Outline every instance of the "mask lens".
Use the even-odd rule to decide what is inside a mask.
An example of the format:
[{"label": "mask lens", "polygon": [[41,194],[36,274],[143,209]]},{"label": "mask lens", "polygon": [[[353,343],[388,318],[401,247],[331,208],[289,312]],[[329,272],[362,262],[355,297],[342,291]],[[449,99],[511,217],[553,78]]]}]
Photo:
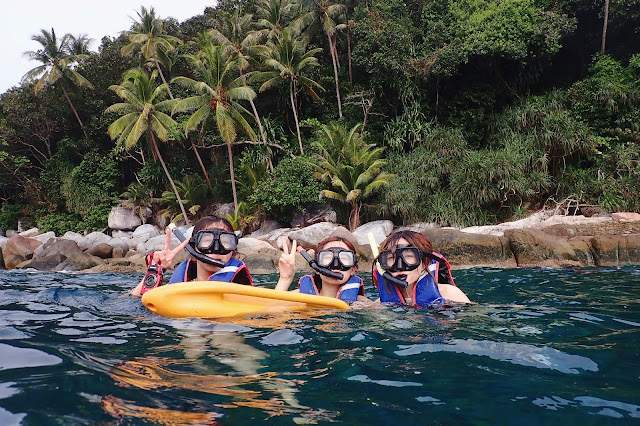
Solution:
[{"label": "mask lens", "polygon": [[421,253],[418,248],[412,247],[408,247],[397,250],[400,251],[400,255],[405,263],[407,268],[412,268],[406,270],[412,270],[418,267],[422,259]]},{"label": "mask lens", "polygon": [[351,251],[343,250],[339,252],[338,253],[338,258],[343,267],[352,268],[355,264],[355,255],[356,254]]},{"label": "mask lens", "polygon": [[215,236],[213,233],[205,231],[199,231],[196,237],[196,247],[199,251],[204,252],[211,249],[213,245],[215,240]]},{"label": "mask lens", "polygon": [[237,237],[235,234],[226,232],[221,232],[219,236],[220,241],[220,245],[221,245],[223,249],[230,251],[236,250],[237,246]]},{"label": "mask lens", "polygon": [[382,251],[379,255],[379,260],[380,264],[383,269],[388,270],[392,268],[395,263],[395,257],[396,259],[395,253],[390,250],[384,250],[386,251]]},{"label": "mask lens", "polygon": [[318,252],[317,260],[317,264],[322,267],[330,267],[333,261],[334,255],[331,251],[327,250],[322,250]]}]

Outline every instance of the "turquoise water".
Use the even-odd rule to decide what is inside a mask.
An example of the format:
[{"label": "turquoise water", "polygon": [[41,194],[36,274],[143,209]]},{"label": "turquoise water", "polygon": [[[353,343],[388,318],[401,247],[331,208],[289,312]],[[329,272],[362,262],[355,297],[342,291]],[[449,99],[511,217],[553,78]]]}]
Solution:
[{"label": "turquoise water", "polygon": [[[477,305],[432,312],[398,308],[324,312],[320,315],[288,314],[257,316],[229,322],[166,319],[152,314],[125,293],[139,281],[140,275],[111,274],[79,275],[0,270],[0,425],[68,425],[209,424],[240,425],[258,421],[273,424],[307,424],[336,422],[347,424],[521,424],[640,425],[640,270],[636,267],[567,270],[527,269],[472,269],[453,272],[457,282]],[[276,276],[257,276],[258,286],[274,286]],[[372,296],[370,279],[366,290]]]}]

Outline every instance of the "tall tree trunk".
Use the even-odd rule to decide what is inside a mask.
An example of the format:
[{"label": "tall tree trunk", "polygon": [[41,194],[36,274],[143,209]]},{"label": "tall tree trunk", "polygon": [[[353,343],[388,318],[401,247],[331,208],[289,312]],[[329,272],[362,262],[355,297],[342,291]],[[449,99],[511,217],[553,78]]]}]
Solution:
[{"label": "tall tree trunk", "polygon": [[[201,168],[207,182],[208,186],[211,191],[213,191],[213,187],[210,178],[197,149],[196,145],[190,140],[192,148],[195,154],[199,164]],[[202,132],[199,136],[203,137]]]},{"label": "tall tree trunk", "polygon": [[187,225],[190,225],[190,222],[178,191],[165,163],[162,157],[153,134],[150,130],[149,133],[151,140],[152,148],[156,154],[160,162],[174,192],[178,201],[181,210],[185,221]]},{"label": "tall tree trunk", "polygon": [[610,4],[610,0],[605,0],[604,13],[604,18],[602,34],[601,51],[603,54],[605,51],[606,39],[608,23],[609,8]]},{"label": "tall tree trunk", "polygon": [[[190,138],[189,140],[190,144],[193,151],[196,157],[210,189],[213,191],[212,184],[209,177],[200,155],[198,151],[196,146]],[[155,63],[160,75],[161,79],[166,86],[168,91],[168,95],[172,101],[174,97],[161,69],[159,62],[156,57],[154,59]]]},{"label": "tall tree trunk", "polygon": [[88,135],[78,114],[76,109],[73,104],[63,84],[61,84],[62,89],[65,97],[73,112],[83,132],[86,139],[88,139]]},{"label": "tall tree trunk", "polygon": [[328,34],[328,39],[331,56],[333,64],[335,84],[336,84],[336,94],[338,106],[339,117],[341,118],[343,117],[342,112],[341,102],[339,88],[339,81],[337,63],[337,51],[335,47],[334,41],[332,36]]},{"label": "tall tree trunk", "polygon": [[227,143],[227,147],[229,160],[230,174],[232,186],[232,190],[234,202],[234,208],[237,212],[238,207],[237,190],[236,192],[235,174],[233,160],[232,145],[231,143]]},{"label": "tall tree trunk", "polygon": [[[265,147],[268,163],[271,172],[273,172],[274,168],[267,144],[266,134],[263,127],[253,99],[249,100],[255,118],[258,125],[262,140]],[[246,79],[242,71],[240,71],[243,81],[243,82],[246,87]]]},{"label": "tall tree trunk", "polygon": [[347,28],[347,36],[348,64],[348,68],[350,84],[353,85],[352,64],[351,38],[351,21],[348,21]]},{"label": "tall tree trunk", "polygon": [[300,130],[297,112],[296,103],[294,97],[294,89],[295,89],[293,81],[291,81],[290,84],[290,99],[292,106],[295,121],[300,150],[301,151],[301,155],[304,155],[303,147],[302,143]]},{"label": "tall tree trunk", "polygon": [[167,87],[168,93],[171,99],[173,100],[174,98],[168,83],[167,82],[162,71],[158,60],[157,58],[158,57],[154,58],[155,63],[160,75],[161,79],[163,82]]},{"label": "tall tree trunk", "polygon": [[353,200],[351,203],[352,205],[352,209],[350,217],[350,231],[353,232],[359,225],[360,227],[359,209],[358,205],[357,200]]}]

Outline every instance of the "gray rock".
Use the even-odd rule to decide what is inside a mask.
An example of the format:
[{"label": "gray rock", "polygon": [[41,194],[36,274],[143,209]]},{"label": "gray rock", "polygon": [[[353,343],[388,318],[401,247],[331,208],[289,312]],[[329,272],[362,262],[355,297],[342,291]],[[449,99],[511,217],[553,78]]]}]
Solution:
[{"label": "gray rock", "polygon": [[333,223],[325,222],[320,222],[298,230],[294,230],[288,233],[289,238],[297,240],[298,244],[306,248],[314,248],[321,241],[333,233],[339,226]]},{"label": "gray rock", "polygon": [[129,207],[121,206],[112,208],[108,218],[108,227],[113,230],[132,230],[143,224],[142,220],[135,210]]},{"label": "gray rock", "polygon": [[88,254],[99,257],[99,258],[104,259],[112,257],[113,247],[109,244],[105,243],[101,243],[97,245],[88,249],[86,252]]},{"label": "gray rock", "polygon": [[315,223],[324,222],[328,222],[335,223],[337,219],[337,214],[329,204],[314,203],[303,212],[295,212],[291,221],[291,227],[297,227],[308,226]]}]

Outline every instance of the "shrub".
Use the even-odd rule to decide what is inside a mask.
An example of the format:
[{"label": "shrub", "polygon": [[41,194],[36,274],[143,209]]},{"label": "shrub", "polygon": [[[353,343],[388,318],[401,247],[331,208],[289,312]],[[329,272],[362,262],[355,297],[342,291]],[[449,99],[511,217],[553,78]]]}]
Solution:
[{"label": "shrub", "polygon": [[257,184],[254,193],[249,197],[249,201],[261,207],[266,214],[283,221],[289,221],[295,211],[303,211],[309,204],[318,200],[320,191],[324,188],[313,176],[313,167],[309,164],[307,159],[298,157],[283,160],[275,167],[273,175],[269,175]]}]

